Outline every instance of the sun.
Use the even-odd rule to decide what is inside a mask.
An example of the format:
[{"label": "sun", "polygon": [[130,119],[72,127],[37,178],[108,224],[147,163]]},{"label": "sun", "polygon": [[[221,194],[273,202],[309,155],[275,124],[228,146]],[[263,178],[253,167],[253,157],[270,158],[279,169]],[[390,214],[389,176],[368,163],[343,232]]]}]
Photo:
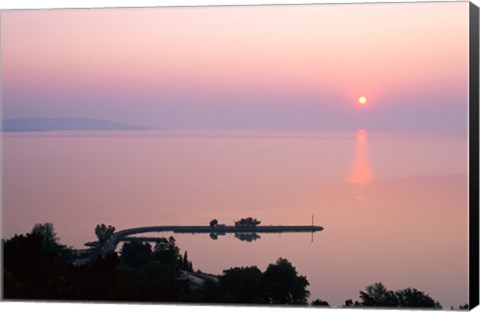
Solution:
[{"label": "sun", "polygon": [[367,99],[365,96],[362,96],[358,98],[358,103],[362,105],[366,104],[368,100]]}]

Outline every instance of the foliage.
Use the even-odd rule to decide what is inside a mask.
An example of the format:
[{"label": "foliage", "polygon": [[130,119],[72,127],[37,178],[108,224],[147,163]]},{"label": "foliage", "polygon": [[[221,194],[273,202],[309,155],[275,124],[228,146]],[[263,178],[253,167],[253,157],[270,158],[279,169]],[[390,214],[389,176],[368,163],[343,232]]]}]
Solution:
[{"label": "foliage", "polygon": [[97,237],[100,244],[101,245],[105,244],[108,241],[115,231],[115,227],[114,227],[110,225],[100,224],[101,225],[97,225],[95,229],[95,233]]},{"label": "foliage", "polygon": [[133,242],[123,244],[122,248],[120,252],[121,255],[120,260],[122,264],[135,268],[138,268],[146,264],[152,260],[152,252],[151,245],[147,243]]},{"label": "foliage", "polygon": [[59,239],[55,231],[52,223],[45,223],[43,224],[35,224],[32,229],[31,234],[39,235],[43,238],[42,241],[43,248],[48,252],[55,254],[55,260],[58,262],[66,263],[70,262],[73,258],[73,250],[66,246],[59,243]]},{"label": "foliage", "polygon": [[122,248],[121,255],[121,281],[123,286],[117,289],[122,292],[118,295],[125,300],[130,300],[134,301],[143,300],[166,301],[178,301],[188,293],[187,281],[178,280],[180,270],[192,271],[192,265],[186,252],[183,257],[180,254],[180,250],[177,246],[174,237],[167,238],[159,238],[154,247],[147,243],[135,242],[125,243]]},{"label": "foliage", "polygon": [[86,265],[76,267],[71,265],[66,272],[66,284],[69,286],[64,288],[56,294],[55,299],[88,300],[112,300],[119,299],[115,295],[117,284],[121,277],[120,276],[117,271],[119,260],[117,253],[111,253],[103,257],[99,256],[92,262]]},{"label": "foliage", "polygon": [[238,303],[249,304],[307,304],[307,300],[309,296],[309,292],[306,288],[309,284],[306,277],[299,275],[296,270],[288,260],[280,258],[274,264],[270,264],[263,274],[256,266],[246,267],[237,267],[228,269],[223,271],[223,275],[219,276],[219,284],[207,283],[202,291],[203,301],[208,302]]},{"label": "foliage", "polygon": [[[7,279],[6,278],[4,298],[22,298],[22,297],[35,299],[44,298],[48,298],[50,294],[50,284],[55,284],[62,285],[61,273],[59,269],[61,265],[55,261],[56,253],[45,248],[44,243],[44,237],[37,232],[24,235],[16,235],[7,241],[3,241],[3,255],[4,269]],[[43,282],[48,280],[48,283]]]},{"label": "foliage", "polygon": [[[5,275],[4,282],[5,287],[4,298],[92,300],[167,301],[172,302],[194,300],[207,302],[298,304],[305,304],[309,293],[306,289],[308,282],[305,277],[299,275],[289,261],[280,258],[275,264],[271,264],[263,274],[257,267],[235,268],[225,270],[216,283],[214,279],[205,279],[205,286],[194,291],[188,287],[188,281],[179,279],[181,271],[193,271],[186,251],[182,256],[173,237],[159,239],[153,248],[149,243],[127,242],[122,246],[120,257],[114,252],[103,257],[99,256],[88,264],[77,266],[57,261],[64,248],[49,248],[58,240],[52,226],[35,226],[34,233],[17,236],[3,242]],[[47,233],[49,244],[45,244],[45,238],[41,233]]]},{"label": "foliage", "polygon": [[45,245],[54,245],[58,244],[58,240],[59,240],[55,231],[52,223],[46,223],[42,224],[35,224],[31,232],[33,234],[38,234],[42,236],[44,241]]},{"label": "foliage", "polygon": [[235,221],[235,227],[241,227],[239,228],[250,227],[255,227],[261,223],[262,222],[258,220],[251,217],[247,217],[249,218],[243,218],[237,221]]},{"label": "foliage", "polygon": [[193,268],[192,264],[188,259],[188,254],[186,250],[182,258],[179,247],[176,244],[176,240],[172,237],[167,238],[159,238],[153,248],[149,243],[137,242],[134,241],[126,243],[122,246],[120,259],[122,265],[132,268],[139,268],[154,262],[170,269],[170,273],[176,274],[181,270],[191,272]]},{"label": "foliage", "polygon": [[223,271],[223,275],[219,279],[219,288],[222,293],[222,301],[236,303],[251,303],[255,301],[260,301],[262,295],[261,282],[262,272],[257,267],[253,266],[251,267],[240,267],[228,269]]},{"label": "foliage", "polygon": [[330,307],[330,304],[326,301],[319,299],[315,299],[317,300],[312,301],[311,305],[314,306],[319,306]]},{"label": "foliage", "polygon": [[212,219],[209,224],[210,227],[214,227],[218,225],[218,220],[216,219]]},{"label": "foliage", "polygon": [[181,263],[182,259],[180,255],[180,249],[176,246],[176,242],[174,238],[170,236],[169,239],[163,238],[159,239],[154,247],[152,257],[153,255],[153,260],[157,261],[161,264],[167,265],[171,268],[172,272],[178,271]]},{"label": "foliage", "polygon": [[[146,242],[125,242],[119,256],[114,252],[104,256],[98,256],[85,265],[72,265],[72,250],[60,244],[52,224],[35,224],[30,234],[16,235],[7,240],[2,240],[3,258],[3,298],[8,299],[37,299],[138,301],[181,302],[215,302],[253,304],[306,304],[310,294],[306,287],[310,284],[306,277],[298,274],[295,267],[286,259],[280,258],[263,272],[254,266],[230,268],[218,277],[194,272],[186,250],[182,256],[174,238],[160,238],[153,247]],[[360,292],[360,302],[349,299],[345,303],[345,307],[378,307],[441,308],[441,305],[427,294],[414,288],[393,291],[389,290],[381,283],[375,283]],[[102,237],[107,237],[114,232],[113,226],[97,226]],[[193,287],[188,279],[194,275],[203,279],[204,285]],[[314,306],[329,306],[327,301],[316,299],[310,304]],[[469,309],[467,304],[458,309]]]},{"label": "foliage", "polygon": [[357,301],[353,302],[353,300],[351,299],[347,299],[345,302],[344,306],[342,307],[348,307],[348,308],[361,306],[361,304]]},{"label": "foliage", "polygon": [[441,305],[427,294],[414,288],[408,288],[396,291],[387,290],[385,286],[381,283],[375,283],[375,284],[367,286],[365,291],[360,291],[360,297],[362,300],[360,304],[362,306],[366,306],[370,307],[374,306],[381,307],[405,307],[428,308],[433,308],[442,309]]},{"label": "foliage", "polygon": [[[158,247],[158,251],[174,252],[178,257],[175,263],[161,263],[154,259],[154,253],[148,244],[136,243],[125,243],[122,249],[122,257],[118,257],[117,253],[111,253],[103,257],[99,256],[86,265],[74,266],[71,260],[68,262],[60,261],[65,250],[61,245],[53,245],[57,240],[52,226],[35,226],[35,230],[25,235],[16,235],[7,240],[2,240],[4,271],[4,298],[11,299],[99,300],[161,301],[181,301],[188,293],[188,286],[186,281],[178,280],[178,269],[183,265],[191,269],[191,265],[186,256],[182,257],[178,254],[178,249],[173,238],[168,240],[165,249]],[[47,233],[50,238],[46,239],[42,233]]]},{"label": "foliage", "polygon": [[414,288],[407,288],[407,289],[396,291],[395,294],[398,299],[398,307],[414,307],[418,308],[423,307],[442,308],[441,305],[427,294]]},{"label": "foliage", "polygon": [[367,286],[365,291],[360,291],[360,297],[362,300],[361,304],[364,306],[371,306],[390,307],[394,307],[398,306],[398,300],[393,291],[387,290],[385,286],[381,283],[375,283],[375,284]]},{"label": "foliage", "polygon": [[180,258],[180,266],[179,264],[180,269],[188,272],[192,272],[193,271],[193,267],[192,262],[191,263],[188,259],[188,254],[185,250],[183,258]]},{"label": "foliage", "polygon": [[310,293],[307,289],[309,282],[305,276],[298,275],[296,269],[287,259],[279,258],[275,264],[270,264],[262,276],[262,283],[265,289],[265,298],[268,303],[279,304],[306,304]]}]

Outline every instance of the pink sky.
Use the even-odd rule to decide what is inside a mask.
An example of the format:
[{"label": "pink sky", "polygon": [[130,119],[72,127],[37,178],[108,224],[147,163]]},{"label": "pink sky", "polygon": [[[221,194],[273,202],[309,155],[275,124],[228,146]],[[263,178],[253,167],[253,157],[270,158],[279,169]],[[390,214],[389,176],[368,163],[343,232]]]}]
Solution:
[{"label": "pink sky", "polygon": [[[153,126],[207,128],[224,127],[257,128],[335,128],[465,130],[467,117],[468,49],[468,2],[454,3],[427,3],[221,7],[124,9],[47,10],[15,11],[2,12],[1,49],[4,118],[31,117],[93,117]],[[356,106],[356,99],[361,95],[369,97],[368,106],[361,108]]]}]

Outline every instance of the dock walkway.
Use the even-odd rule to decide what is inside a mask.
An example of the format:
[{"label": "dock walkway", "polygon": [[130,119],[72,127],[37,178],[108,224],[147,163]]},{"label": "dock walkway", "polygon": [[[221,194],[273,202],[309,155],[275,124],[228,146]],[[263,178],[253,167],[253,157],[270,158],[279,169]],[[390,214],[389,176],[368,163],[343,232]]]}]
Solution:
[{"label": "dock walkway", "polygon": [[226,233],[274,233],[297,232],[315,232],[323,230],[323,227],[310,225],[306,226],[305,225],[295,226],[256,226],[246,227],[226,226],[217,226],[213,227],[207,226],[165,226],[150,226],[127,229],[114,233],[101,249],[100,253],[104,255],[114,251],[119,242],[128,236],[138,234],[153,232],[193,233],[217,233],[221,234]]}]

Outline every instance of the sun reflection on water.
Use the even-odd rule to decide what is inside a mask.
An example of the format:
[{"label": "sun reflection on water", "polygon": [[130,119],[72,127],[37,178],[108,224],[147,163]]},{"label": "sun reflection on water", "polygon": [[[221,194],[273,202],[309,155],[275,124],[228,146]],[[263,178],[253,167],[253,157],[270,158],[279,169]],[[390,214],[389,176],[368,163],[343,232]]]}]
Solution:
[{"label": "sun reflection on water", "polygon": [[[356,143],[355,154],[349,177],[348,182],[359,186],[363,186],[373,181],[373,175],[369,160],[368,153],[368,137],[366,129],[358,129],[356,136]],[[361,195],[354,196],[354,200],[359,201],[363,201],[365,198],[365,196]]]}]

